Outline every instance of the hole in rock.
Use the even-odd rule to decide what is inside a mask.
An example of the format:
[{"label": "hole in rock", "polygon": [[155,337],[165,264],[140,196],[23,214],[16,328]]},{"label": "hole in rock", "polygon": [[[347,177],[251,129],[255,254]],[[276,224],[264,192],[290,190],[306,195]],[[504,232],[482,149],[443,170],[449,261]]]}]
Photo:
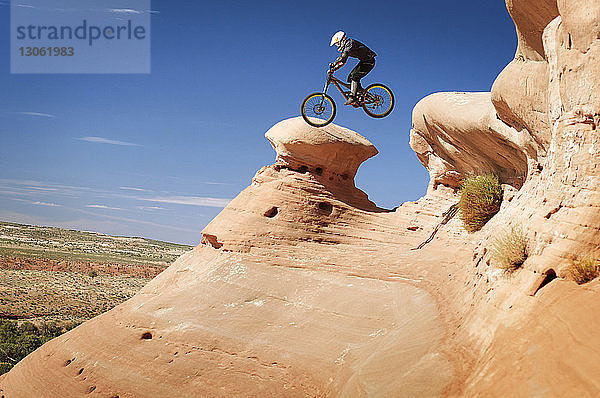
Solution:
[{"label": "hole in rock", "polygon": [[315,169],[315,173],[318,175],[322,175],[323,171],[324,170],[320,167],[318,167]]},{"label": "hole in rock", "polygon": [[70,358],[69,360],[67,360],[64,364],[65,367],[70,365],[72,361]]},{"label": "hole in rock", "polygon": [[218,242],[218,238],[214,235],[208,234],[202,234],[201,244],[205,245],[210,244],[213,248],[218,249],[220,249],[223,245],[223,243]]},{"label": "hole in rock", "polygon": [[77,374],[80,375],[83,373],[84,369],[85,368],[80,368],[80,369]]},{"label": "hole in rock", "polygon": [[275,217],[278,213],[278,208],[274,206],[265,212],[264,215],[266,217],[271,218]]},{"label": "hole in rock", "polygon": [[568,35],[568,47],[566,48],[571,49],[572,47],[572,38],[570,32]]},{"label": "hole in rock", "polygon": [[96,386],[90,386],[88,390],[88,394],[89,393],[93,392],[96,388]]},{"label": "hole in rock", "polygon": [[545,215],[545,219],[549,219],[560,210],[562,206],[560,205],[558,205],[550,211]]},{"label": "hole in rock", "polygon": [[556,272],[552,269],[548,269],[544,274],[545,276],[540,285],[536,290],[534,294],[535,295],[544,287],[550,283],[552,281],[557,278]]},{"label": "hole in rock", "polygon": [[146,340],[152,339],[152,334],[150,332],[146,332],[141,335],[141,339]]},{"label": "hole in rock", "polygon": [[308,171],[308,167],[304,165],[299,167],[298,172],[303,173],[309,172]]},{"label": "hole in rock", "polygon": [[330,214],[331,214],[333,209],[333,205],[327,202],[319,202],[318,205],[319,210],[325,213]]}]

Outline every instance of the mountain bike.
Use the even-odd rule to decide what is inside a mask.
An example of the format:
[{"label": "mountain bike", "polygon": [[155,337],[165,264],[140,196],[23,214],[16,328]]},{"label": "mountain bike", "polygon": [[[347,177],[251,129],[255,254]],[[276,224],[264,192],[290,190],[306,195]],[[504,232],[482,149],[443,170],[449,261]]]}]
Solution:
[{"label": "mountain bike", "polygon": [[[327,125],[332,122],[336,114],[336,105],[332,97],[327,94],[328,87],[333,84],[347,101],[349,97],[351,85],[344,82],[338,79],[333,76],[334,71],[330,68],[327,73],[327,80],[323,92],[309,94],[303,101],[301,105],[301,113],[304,120],[310,125],[316,127],[322,127]],[[380,83],[370,84],[366,89],[360,89],[357,93],[357,99],[352,105],[355,109],[360,107],[370,116],[374,118],[383,118],[387,116],[392,112],[394,105],[394,96],[392,91],[386,86]]]}]

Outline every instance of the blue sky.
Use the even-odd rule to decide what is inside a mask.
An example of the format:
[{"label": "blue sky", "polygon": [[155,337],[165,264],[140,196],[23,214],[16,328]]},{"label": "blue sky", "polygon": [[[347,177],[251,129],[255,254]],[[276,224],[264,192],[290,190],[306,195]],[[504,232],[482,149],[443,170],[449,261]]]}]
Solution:
[{"label": "blue sky", "polygon": [[[488,1],[357,2],[287,1],[152,1],[151,75],[10,75],[10,8],[6,0],[0,0],[0,88],[0,220],[57,226],[194,244],[199,242],[201,229],[235,196],[246,187],[259,167],[273,163],[275,154],[263,135],[277,121],[299,115],[299,105],[306,94],[322,89],[325,67],[339,54],[328,44],[332,34],[341,29],[371,47],[378,55],[376,68],[362,83],[380,81],[389,85],[396,94],[396,110],[384,120],[371,119],[363,112],[342,107],[339,93],[331,92],[339,106],[335,123],[359,132],[371,141],[381,153],[361,166],[356,182],[379,206],[391,208],[424,195],[429,177],[408,145],[412,108],[421,98],[436,91],[488,91],[499,72],[513,57],[516,45],[515,29],[502,0]],[[356,62],[351,60],[337,75],[344,78]]]}]

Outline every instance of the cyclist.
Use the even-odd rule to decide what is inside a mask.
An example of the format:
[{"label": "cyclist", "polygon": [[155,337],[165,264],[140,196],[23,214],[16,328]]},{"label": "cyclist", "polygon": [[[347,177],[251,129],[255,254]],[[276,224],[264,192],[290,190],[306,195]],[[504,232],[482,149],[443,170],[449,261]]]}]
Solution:
[{"label": "cyclist", "polygon": [[349,57],[358,58],[359,62],[352,70],[348,76],[347,80],[351,85],[351,92],[349,98],[344,105],[350,105],[354,104],[357,98],[357,94],[359,89],[363,91],[359,81],[368,74],[375,67],[375,56],[378,55],[362,43],[357,40],[349,38],[343,31],[339,31],[332,36],[330,46],[337,45],[337,50],[342,53],[334,62],[330,64],[330,70],[334,71],[341,68],[346,62]]}]

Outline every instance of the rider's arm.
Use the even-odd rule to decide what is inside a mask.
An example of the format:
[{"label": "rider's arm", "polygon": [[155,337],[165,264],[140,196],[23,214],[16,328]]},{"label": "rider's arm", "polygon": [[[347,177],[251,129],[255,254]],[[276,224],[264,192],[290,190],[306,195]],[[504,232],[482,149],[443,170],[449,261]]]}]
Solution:
[{"label": "rider's arm", "polygon": [[343,67],[347,60],[348,56],[348,54],[347,53],[343,53],[332,63],[333,67],[333,70],[336,70],[341,68],[342,67]]},{"label": "rider's arm", "polygon": [[330,64],[331,69],[334,70],[334,71],[339,69],[345,64],[346,60],[341,60],[340,58],[342,57],[338,57],[334,62]]},{"label": "rider's arm", "polygon": [[342,67],[346,62],[349,56],[349,53],[352,48],[353,43],[354,42],[350,39],[345,41],[347,42],[345,43],[340,56],[333,62],[334,67],[334,71]]}]

